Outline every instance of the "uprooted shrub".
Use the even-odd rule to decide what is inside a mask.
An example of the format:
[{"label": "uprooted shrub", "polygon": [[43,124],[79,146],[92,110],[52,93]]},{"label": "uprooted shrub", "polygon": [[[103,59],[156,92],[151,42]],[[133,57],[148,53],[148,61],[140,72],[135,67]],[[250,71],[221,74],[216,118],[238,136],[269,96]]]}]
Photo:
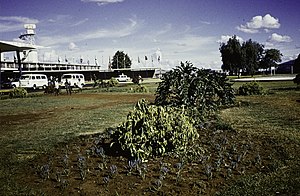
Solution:
[{"label": "uprooted shrub", "polygon": [[295,78],[293,80],[294,83],[298,85],[300,85],[300,74],[297,74]]},{"label": "uprooted shrub", "polygon": [[18,88],[14,88],[13,91],[10,92],[9,95],[10,98],[23,98],[27,96],[27,94],[28,94],[26,89],[19,87]]},{"label": "uprooted shrub", "polygon": [[181,107],[183,105],[190,109],[193,118],[201,118],[209,116],[214,114],[218,110],[220,106],[234,103],[234,91],[225,74],[219,73],[211,70],[201,69],[194,67],[191,63],[187,62],[185,64],[183,63],[172,70],[168,72],[163,75],[162,80],[157,89],[156,94],[155,105],[168,105],[177,107]]},{"label": "uprooted shrub", "polygon": [[238,94],[241,95],[247,96],[250,95],[262,95],[264,92],[263,87],[262,87],[256,82],[249,82],[251,83],[246,83],[239,87],[238,90]]},{"label": "uprooted shrub", "polygon": [[146,101],[142,99],[136,105],[133,110],[127,115],[127,120],[116,128],[112,134],[113,141],[112,141],[111,145],[116,145],[126,152],[130,153],[131,157],[144,161],[151,157],[158,156],[162,156],[166,153],[171,152],[182,152],[200,136],[193,125],[192,119],[186,115],[185,107],[180,108],[151,105]]}]

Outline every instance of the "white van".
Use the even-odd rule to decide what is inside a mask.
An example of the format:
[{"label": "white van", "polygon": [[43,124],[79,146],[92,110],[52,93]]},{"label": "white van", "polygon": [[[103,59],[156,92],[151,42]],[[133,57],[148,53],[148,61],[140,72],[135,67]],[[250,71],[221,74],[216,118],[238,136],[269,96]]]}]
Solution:
[{"label": "white van", "polygon": [[83,74],[70,73],[68,74],[63,74],[61,78],[62,87],[63,86],[65,86],[66,79],[67,80],[71,87],[78,87],[82,86],[81,87],[85,85],[85,79]]},{"label": "white van", "polygon": [[41,88],[45,89],[48,85],[48,80],[46,75],[42,74],[23,74],[20,78],[19,82],[19,86],[25,88],[31,88],[36,89]]}]

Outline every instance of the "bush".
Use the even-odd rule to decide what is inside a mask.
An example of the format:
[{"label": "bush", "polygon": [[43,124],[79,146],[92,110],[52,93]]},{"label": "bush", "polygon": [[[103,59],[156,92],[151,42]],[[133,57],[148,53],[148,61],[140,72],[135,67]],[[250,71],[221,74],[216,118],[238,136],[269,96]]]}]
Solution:
[{"label": "bush", "polygon": [[145,93],[149,92],[148,88],[146,86],[142,85],[139,85],[133,89],[134,92],[139,93]]},{"label": "bush", "polygon": [[101,80],[96,81],[94,85],[94,86],[98,85],[99,88],[105,88],[114,87],[118,85],[119,84],[118,80],[113,77],[111,79],[107,81]]},{"label": "bush", "polygon": [[239,87],[238,90],[238,94],[241,95],[247,96],[250,95],[262,95],[264,92],[262,87],[256,82],[249,82],[251,83],[246,83]]},{"label": "bush", "polygon": [[118,80],[113,77],[107,82],[107,83],[109,87],[113,87],[118,85],[119,81],[118,83]]},{"label": "bush", "polygon": [[298,86],[300,83],[300,74],[297,74],[295,78],[294,77],[293,82],[297,84]]},{"label": "bush", "polygon": [[122,148],[125,152],[129,152],[132,157],[144,161],[153,156],[162,156],[168,152],[182,152],[200,136],[192,124],[192,119],[187,116],[183,107],[181,108],[167,107],[151,105],[144,100],[140,100],[133,109],[133,111],[128,114],[126,121],[116,128],[112,135],[113,140],[112,145],[116,145]]},{"label": "bush", "polygon": [[26,89],[22,88],[18,87],[20,88],[14,88],[13,91],[9,93],[9,97],[12,98],[23,98],[27,96],[27,94],[28,94]]},{"label": "bush", "polygon": [[195,67],[190,63],[186,61],[186,64],[181,63],[181,65],[163,75],[162,80],[157,89],[155,103],[158,105],[169,105],[177,107],[181,107],[183,105],[190,109],[193,113],[192,116],[197,117],[201,117],[209,116],[217,111],[221,105],[225,105],[234,103],[234,91],[231,84],[227,81],[226,75],[210,70],[199,69]]}]

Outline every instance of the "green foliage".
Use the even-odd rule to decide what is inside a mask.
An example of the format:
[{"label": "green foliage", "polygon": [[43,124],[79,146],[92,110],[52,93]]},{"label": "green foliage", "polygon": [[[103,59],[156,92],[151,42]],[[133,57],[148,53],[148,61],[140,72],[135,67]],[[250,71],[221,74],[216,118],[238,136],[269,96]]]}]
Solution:
[{"label": "green foliage", "polygon": [[113,77],[111,79],[107,81],[107,87],[112,87],[117,86],[119,82],[118,81],[118,80]]},{"label": "green foliage", "polygon": [[249,82],[251,83],[246,83],[239,87],[238,92],[239,95],[262,95],[264,92],[263,87],[262,87],[256,82]]},{"label": "green foliage", "polygon": [[168,152],[179,152],[183,151],[196,140],[199,136],[193,125],[192,119],[187,116],[184,108],[166,107],[151,105],[146,101],[142,99],[136,105],[133,111],[128,114],[126,121],[116,128],[113,134],[113,145],[117,144],[125,151],[129,152],[133,157],[144,161],[153,156],[162,156]]},{"label": "green foliage", "polygon": [[112,69],[116,69],[131,68],[131,65],[132,63],[129,56],[122,51],[117,51],[113,57],[112,62]]},{"label": "green foliage", "polygon": [[134,92],[139,93],[145,93],[149,92],[148,88],[146,86],[142,85],[137,85],[133,90]]},{"label": "green foliage", "polygon": [[243,59],[242,57],[243,64],[243,68],[246,72],[247,73],[253,76],[259,67],[259,63],[263,53],[263,45],[260,44],[256,42],[253,42],[250,38],[249,40],[243,43],[242,45],[242,49]]},{"label": "green foliage", "polygon": [[233,89],[224,74],[219,73],[209,70],[199,69],[195,67],[190,63],[186,61],[186,64],[181,63],[181,65],[163,75],[162,81],[159,85],[156,92],[156,96],[155,103],[158,105],[168,105],[178,107],[185,106],[190,109],[193,117],[198,117],[202,118],[210,115],[215,113],[221,105],[232,104],[234,101],[234,93]]},{"label": "green foliage", "polygon": [[27,94],[28,94],[26,89],[22,88],[14,88],[13,91],[10,92],[9,95],[10,98],[23,98],[27,96]]},{"label": "green foliage", "polygon": [[264,45],[254,42],[250,39],[247,41],[242,43],[242,46],[236,36],[234,34],[227,42],[221,44],[219,50],[221,54],[223,64],[222,66],[222,70],[230,72],[230,74],[235,74],[239,75],[239,71],[252,75],[260,68],[266,69],[278,65],[275,63],[281,62],[281,57],[282,55],[278,49],[268,49],[264,50]]},{"label": "green foliage", "polygon": [[300,83],[300,74],[297,74],[295,78],[294,77],[293,82],[297,84],[298,86]]},{"label": "green foliage", "polygon": [[223,64],[222,66],[222,70],[227,71],[228,71],[231,73],[236,73],[238,76],[239,72],[240,68],[241,68],[243,55],[242,54],[241,45],[239,41],[235,35],[233,37],[228,40],[227,44],[223,43],[221,45],[219,49],[221,54]]},{"label": "green foliage", "polygon": [[263,68],[269,68],[273,66],[277,66],[276,62],[281,62],[281,57],[282,55],[278,49],[268,49],[264,51],[264,54],[260,63],[260,67]]}]

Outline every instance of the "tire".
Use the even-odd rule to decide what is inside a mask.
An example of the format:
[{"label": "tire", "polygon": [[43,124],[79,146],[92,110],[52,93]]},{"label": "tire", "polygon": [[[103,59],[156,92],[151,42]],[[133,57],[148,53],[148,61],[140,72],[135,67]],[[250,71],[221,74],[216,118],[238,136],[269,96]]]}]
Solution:
[{"label": "tire", "polygon": [[36,90],[37,88],[36,84],[33,85],[33,90]]},{"label": "tire", "polygon": [[12,88],[16,88],[16,85],[12,85]]}]

